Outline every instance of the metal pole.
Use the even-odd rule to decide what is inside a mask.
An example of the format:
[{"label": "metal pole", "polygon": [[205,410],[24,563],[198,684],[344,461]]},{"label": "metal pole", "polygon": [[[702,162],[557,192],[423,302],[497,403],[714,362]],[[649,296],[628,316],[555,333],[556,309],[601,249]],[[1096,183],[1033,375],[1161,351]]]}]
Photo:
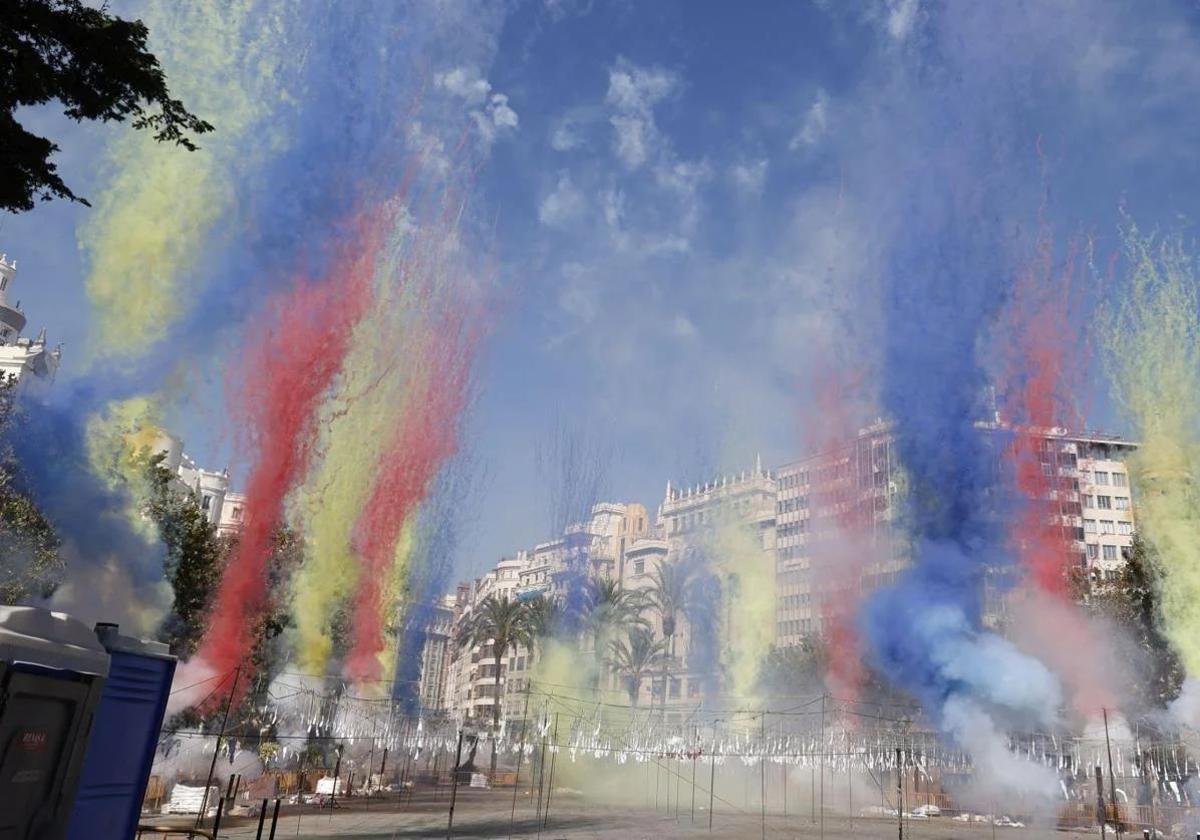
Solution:
[{"label": "metal pole", "polygon": [[696,743],[691,747],[691,824],[696,824],[696,758],[700,756],[700,730],[694,727],[692,730],[695,734]]},{"label": "metal pole", "polygon": [[329,805],[330,809],[330,818],[331,820],[333,811],[336,806],[336,794],[340,772],[340,767],[344,745],[339,744],[337,748],[337,758],[335,764],[335,773]]},{"label": "metal pole", "polygon": [[[850,832],[853,832],[853,786],[852,782],[853,770],[853,761],[848,757],[846,764],[847,769],[848,791],[849,825]],[[847,744],[849,747],[849,741],[847,738]]]},{"label": "metal pole", "polygon": [[895,751],[896,759],[897,783],[897,802],[898,824],[898,836],[899,840],[903,840],[903,771],[901,761],[901,748],[897,747]]},{"label": "metal pole", "polygon": [[554,749],[552,753],[551,767],[547,792],[545,809],[543,817],[543,827],[548,827],[548,823],[552,797],[554,773],[558,751],[557,732],[558,727],[559,713],[556,711],[552,738],[554,743]]},{"label": "metal pole", "polygon": [[824,779],[825,757],[827,739],[825,733],[825,710],[826,706],[825,702],[826,696],[824,691],[821,698],[821,753],[820,776],[820,786],[819,835],[823,840],[824,832]]},{"label": "metal pole", "polygon": [[262,840],[268,801],[267,799],[263,799],[261,804],[260,813],[255,840]]},{"label": "metal pole", "polygon": [[277,798],[275,801],[271,825],[268,840],[275,840],[276,829],[278,820],[281,802],[281,799]]},{"label": "metal pole", "polygon": [[710,776],[710,799],[708,827],[710,833],[712,829],[713,819],[713,812],[715,785],[715,750],[710,756],[710,765],[711,769]]},{"label": "metal pole", "polygon": [[[657,812],[659,808],[660,796],[661,770],[661,764],[655,761],[655,807]],[[653,760],[653,756],[651,756],[651,760]]]},{"label": "metal pole", "polygon": [[213,838],[217,838],[219,834],[223,810],[223,803],[219,803],[216,814],[214,818],[213,829]]},{"label": "metal pole", "polygon": [[1102,840],[1106,837],[1106,830],[1107,814],[1104,800],[1102,768],[1098,764],[1095,768],[1095,777],[1097,788],[1097,817],[1100,824]]},{"label": "metal pole", "polygon": [[1113,768],[1112,754],[1108,723],[1107,708],[1102,709],[1105,727],[1106,746],[1109,770],[1110,788],[1110,795],[1109,802],[1114,813],[1112,813],[1119,826],[1119,821],[1117,813],[1117,800],[1115,794],[1115,778]]},{"label": "metal pole", "polygon": [[221,725],[205,785],[205,788],[194,828],[199,828],[203,820],[205,811],[207,807],[209,791],[215,770],[215,766],[221,747],[221,742],[224,736],[232,702],[240,675],[241,663],[235,669],[230,691],[226,703]]},{"label": "metal pole", "polygon": [[817,759],[815,754],[810,756],[811,761],[810,766],[810,822],[816,825],[816,777]]},{"label": "metal pole", "polygon": [[453,820],[458,782],[459,768],[461,762],[461,758],[463,735],[463,731],[460,727],[458,734],[455,764],[453,774],[452,790],[448,814],[448,823],[446,836],[448,840],[452,837]]},{"label": "metal pole", "polygon": [[540,820],[542,812],[543,786],[545,775],[545,762],[546,738],[543,734],[538,771],[538,794],[536,812],[535,811],[536,819]]},{"label": "metal pole", "polygon": [[219,802],[218,810],[223,811],[228,810],[229,803],[234,794],[235,784],[237,778],[237,774],[233,772],[228,779],[224,798]]},{"label": "metal pole", "polygon": [[529,700],[529,687],[532,683],[527,680],[525,701],[524,708],[522,715],[522,723],[520,747],[518,753],[518,758],[514,780],[514,787],[511,812],[510,817],[510,826],[509,837],[511,838],[512,833],[515,822],[515,810],[519,786],[519,775],[522,761],[525,750],[525,743],[527,723],[527,716]]},{"label": "metal pole", "polygon": [[766,838],[765,824],[766,806],[766,762],[765,739],[765,712],[760,715],[760,743],[759,747],[760,753],[760,822],[762,840]]}]

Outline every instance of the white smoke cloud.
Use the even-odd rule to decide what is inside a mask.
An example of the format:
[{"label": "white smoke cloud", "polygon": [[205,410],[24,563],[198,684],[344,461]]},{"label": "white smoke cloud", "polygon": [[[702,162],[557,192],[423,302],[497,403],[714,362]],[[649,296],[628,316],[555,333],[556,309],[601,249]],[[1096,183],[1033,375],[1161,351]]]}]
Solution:
[{"label": "white smoke cloud", "polygon": [[609,85],[606,100],[611,109],[610,122],[614,130],[614,150],[620,160],[630,169],[637,169],[657,153],[663,141],[655,121],[654,107],[674,93],[679,88],[679,80],[676,74],[662,68],[637,66],[622,56],[609,71]]}]

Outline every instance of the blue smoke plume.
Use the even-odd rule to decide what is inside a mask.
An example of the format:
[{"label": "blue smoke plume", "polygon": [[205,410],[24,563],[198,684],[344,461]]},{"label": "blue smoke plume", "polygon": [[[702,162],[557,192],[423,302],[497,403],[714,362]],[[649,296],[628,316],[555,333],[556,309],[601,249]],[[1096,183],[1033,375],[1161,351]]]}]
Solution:
[{"label": "blue smoke plume", "polygon": [[[219,383],[190,381],[241,363],[230,339],[257,317],[268,297],[288,287],[297,276],[324,277],[337,235],[357,211],[397,195],[412,167],[434,174],[444,158],[464,164],[470,147],[454,160],[454,139],[461,139],[469,122],[461,101],[423,96],[433,71],[445,65],[450,52],[460,47],[459,61],[485,66],[486,44],[460,42],[451,36],[464,19],[487,20],[494,12],[475,3],[347,5],[336,0],[306,0],[300,3],[257,0],[262,45],[254,60],[275,62],[272,72],[287,93],[260,127],[220,157],[233,171],[235,211],[209,231],[210,248],[184,279],[183,292],[189,299],[163,341],[139,359],[95,362],[84,381],[69,382],[64,369],[50,396],[20,395],[27,414],[38,420],[9,431],[29,488],[66,541],[87,548],[71,554],[70,576],[79,574],[103,558],[117,558],[137,581],[161,574],[160,551],[120,522],[128,501],[92,476],[86,459],[85,420],[109,401],[155,392],[182,379],[194,389],[219,391]],[[187,8],[162,6],[167,23],[190,19]],[[217,128],[200,143],[220,143],[221,114],[206,114]],[[413,142],[410,129],[422,125],[424,145]],[[232,71],[252,76],[263,68],[243,66]],[[238,78],[213,78],[211,84],[238,84]],[[192,402],[215,402],[213,393]],[[271,154],[255,154],[270,145]]]},{"label": "blue smoke plume", "polygon": [[[898,522],[911,539],[911,565],[894,585],[877,592],[865,606],[862,625],[876,664],[890,679],[916,696],[934,721],[980,757],[996,758],[995,741],[1006,722],[1051,722],[1061,701],[1057,682],[1047,669],[983,627],[985,583],[1003,588],[1013,561],[1002,525],[1012,505],[999,464],[1001,440],[978,425],[986,419],[986,336],[1008,292],[1016,230],[1005,219],[1024,218],[1021,185],[1036,184],[1033,133],[1022,137],[1025,67],[1000,70],[975,56],[962,28],[977,37],[991,6],[938,8],[928,29],[915,34],[933,60],[915,66],[910,55],[891,92],[898,105],[888,117],[890,131],[907,137],[906,142],[876,149],[886,205],[894,227],[881,254],[884,331],[881,350],[881,401],[894,426],[896,444],[908,484]],[[1016,781],[994,760],[992,770]]]},{"label": "blue smoke plume", "polygon": [[[91,470],[79,405],[96,405],[94,392],[64,384],[51,388],[22,386],[16,398],[14,414],[0,428],[0,445],[9,448],[19,466],[13,479],[17,488],[27,493],[53,526],[61,542],[60,552],[66,564],[69,584],[58,591],[54,605],[86,621],[134,621],[133,631],[146,632],[170,606],[170,597],[158,586],[163,579],[165,548],[156,540],[150,540],[132,526],[128,514],[132,500],[119,486],[111,486]],[[87,575],[87,571],[102,569],[116,574]],[[146,612],[140,618],[134,613],[139,608]]]}]

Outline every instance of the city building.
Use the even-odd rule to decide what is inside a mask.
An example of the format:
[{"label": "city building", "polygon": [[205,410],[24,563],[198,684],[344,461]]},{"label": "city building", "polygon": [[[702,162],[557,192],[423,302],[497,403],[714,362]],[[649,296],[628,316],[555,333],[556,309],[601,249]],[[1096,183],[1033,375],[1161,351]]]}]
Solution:
[{"label": "city building", "polygon": [[[799,645],[807,635],[821,632],[838,604],[855,603],[867,592],[892,581],[908,562],[903,543],[889,538],[903,479],[891,427],[879,420],[829,450],[782,466],[777,470],[778,496],[777,505],[778,645]],[[1113,578],[1121,566],[1124,550],[1131,545],[1134,531],[1134,511],[1125,459],[1137,447],[1117,437],[1058,429],[1021,430],[1033,437],[1045,482],[1047,510],[1062,529],[1062,535],[1079,568],[1099,582]],[[997,423],[980,426],[987,432],[1012,436],[1015,430]],[[991,611],[1003,610],[1003,603],[988,603]],[[853,588],[852,598],[838,589]]]},{"label": "city building", "polygon": [[20,382],[35,380],[53,381],[61,359],[61,347],[48,348],[44,327],[33,340],[22,333],[28,321],[20,306],[20,302],[10,303],[9,298],[17,272],[16,260],[10,262],[6,254],[0,254],[0,373],[6,378],[12,378]]},{"label": "city building", "polygon": [[445,595],[434,604],[425,629],[424,643],[422,647],[420,679],[418,689],[418,700],[423,714],[442,711],[446,705],[446,692],[452,651],[456,600],[454,595]]},{"label": "city building", "polygon": [[[736,529],[743,546],[736,563],[761,563],[774,584],[776,609],[770,620],[776,647],[797,645],[816,634],[838,633],[838,622],[854,618],[838,613],[838,605],[859,603],[870,591],[894,581],[910,561],[905,542],[891,537],[904,486],[904,475],[891,425],[879,420],[815,454],[767,471],[758,460],[752,469],[691,486],[668,485],[653,522],[641,504],[595,504],[588,520],[568,526],[561,535],[505,559],[476,580],[461,583],[444,604],[452,629],[439,651],[426,651],[430,670],[442,661],[445,675],[440,708],[461,717],[488,720],[498,697],[508,720],[520,715],[518,696],[530,685],[537,650],[507,650],[498,672],[488,644],[461,649],[452,641],[478,605],[491,594],[512,599],[567,598],[587,580],[618,580],[623,588],[651,593],[660,564],[686,564],[696,559],[721,577],[738,575],[738,569],[707,562],[704,552],[722,552],[720,534]],[[1016,436],[1025,434],[1045,480],[1040,491],[1049,523],[1057,526],[1077,568],[1099,584],[1116,574],[1135,531],[1134,508],[1125,461],[1136,445],[1112,436],[1056,429],[1018,430],[996,421],[979,426],[984,436],[995,435],[997,460]],[[718,697],[723,689],[719,664],[696,641],[700,636],[685,614],[676,615],[672,634],[656,610],[644,614],[657,638],[669,640],[670,653],[662,674],[649,675],[640,687],[639,706],[663,708],[670,721]],[[987,621],[994,623],[1003,617],[1005,601],[987,594]],[[594,658],[589,633],[578,638],[580,655]],[[607,674],[607,687],[620,688],[619,675]],[[730,622],[722,633],[737,633]]]},{"label": "city building", "polygon": [[194,460],[184,452],[182,438],[160,429],[151,448],[163,456],[162,466],[176,474],[180,491],[193,493],[207,518],[223,536],[241,531],[246,503],[245,495],[231,490],[228,469],[210,470],[199,467]]}]

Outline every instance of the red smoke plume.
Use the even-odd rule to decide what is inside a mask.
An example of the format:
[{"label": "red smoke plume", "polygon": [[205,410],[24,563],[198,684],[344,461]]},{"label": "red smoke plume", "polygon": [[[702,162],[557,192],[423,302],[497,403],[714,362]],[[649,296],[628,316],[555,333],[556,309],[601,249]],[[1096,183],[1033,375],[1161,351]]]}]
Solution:
[{"label": "red smoke plume", "polygon": [[300,279],[291,291],[273,300],[267,320],[272,326],[253,339],[237,362],[243,377],[231,401],[242,422],[247,446],[254,455],[248,481],[243,529],[234,554],[224,572],[198,657],[221,674],[243,665],[242,686],[249,684],[245,671],[258,624],[268,603],[267,572],[277,530],[282,523],[285,497],[305,476],[316,438],[318,408],[342,364],[353,328],[370,304],[375,261],[380,236],[385,227],[380,218],[361,217],[356,222],[321,280]]},{"label": "red smoke plume", "polygon": [[1045,660],[1066,681],[1074,707],[1086,716],[1114,703],[1100,656],[1080,654],[1095,649],[1093,633],[1072,597],[1070,573],[1083,570],[1064,516],[1079,516],[1077,485],[1058,473],[1063,456],[1054,430],[1081,424],[1071,398],[1081,372],[1073,365],[1084,339],[1073,326],[1081,323],[1074,278],[1079,255],[1076,243],[1069,244],[1062,265],[1056,271],[1052,238],[1043,232],[1033,259],[1017,278],[1003,336],[1012,343],[1004,411],[1011,423],[1012,441],[1006,453],[1024,506],[1012,520],[1010,539],[1026,575],[1013,604],[1019,615],[1013,630],[1017,641]]}]

